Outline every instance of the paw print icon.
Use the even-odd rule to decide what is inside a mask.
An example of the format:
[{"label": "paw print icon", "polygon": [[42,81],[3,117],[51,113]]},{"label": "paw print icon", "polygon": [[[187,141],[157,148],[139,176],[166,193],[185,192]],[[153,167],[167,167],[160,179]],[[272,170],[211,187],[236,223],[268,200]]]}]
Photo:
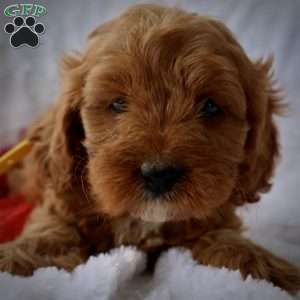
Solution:
[{"label": "paw print icon", "polygon": [[34,47],[38,46],[39,42],[39,35],[44,33],[46,27],[41,23],[36,23],[35,17],[29,16],[25,19],[19,16],[14,19],[12,23],[7,23],[4,28],[6,33],[11,34],[10,39],[10,43],[12,47],[16,48],[23,45],[26,45],[30,47]]}]

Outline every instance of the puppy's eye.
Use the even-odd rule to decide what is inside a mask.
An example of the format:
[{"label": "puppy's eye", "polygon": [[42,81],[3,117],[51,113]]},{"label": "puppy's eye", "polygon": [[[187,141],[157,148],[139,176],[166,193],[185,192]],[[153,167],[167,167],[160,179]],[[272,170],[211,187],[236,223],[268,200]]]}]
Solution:
[{"label": "puppy's eye", "polygon": [[119,98],[115,99],[109,106],[109,109],[113,112],[119,114],[125,112],[127,109],[127,103],[125,99],[121,98]]},{"label": "puppy's eye", "polygon": [[222,111],[221,109],[215,102],[212,98],[207,97],[204,99],[200,101],[203,103],[199,111],[201,117],[210,118],[220,114]]}]

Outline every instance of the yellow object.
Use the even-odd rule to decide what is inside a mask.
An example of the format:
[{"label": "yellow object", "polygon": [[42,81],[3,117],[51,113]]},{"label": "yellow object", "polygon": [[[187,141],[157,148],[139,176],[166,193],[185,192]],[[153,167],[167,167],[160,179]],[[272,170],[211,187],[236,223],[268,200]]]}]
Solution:
[{"label": "yellow object", "polygon": [[10,150],[2,155],[0,158],[0,175],[5,173],[8,172],[11,167],[15,164],[23,159],[30,151],[32,147],[32,143],[29,140],[25,139],[19,143],[14,147]]}]

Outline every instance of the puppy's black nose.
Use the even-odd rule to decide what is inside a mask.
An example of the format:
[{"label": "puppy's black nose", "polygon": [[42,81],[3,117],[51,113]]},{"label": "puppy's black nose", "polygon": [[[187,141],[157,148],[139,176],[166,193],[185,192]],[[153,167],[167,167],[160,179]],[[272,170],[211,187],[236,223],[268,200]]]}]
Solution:
[{"label": "puppy's black nose", "polygon": [[177,183],[182,176],[183,176],[184,172],[183,168],[178,166],[163,166],[149,165],[148,163],[144,163],[141,167],[141,174],[143,178],[145,190],[148,191],[155,197],[159,196],[171,190],[173,186]]}]

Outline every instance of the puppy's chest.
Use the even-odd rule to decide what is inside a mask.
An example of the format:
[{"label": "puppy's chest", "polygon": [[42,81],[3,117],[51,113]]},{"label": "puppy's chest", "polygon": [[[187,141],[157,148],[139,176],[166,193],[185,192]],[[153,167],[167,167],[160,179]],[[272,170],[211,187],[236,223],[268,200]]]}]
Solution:
[{"label": "puppy's chest", "polygon": [[115,246],[126,245],[134,245],[143,250],[149,251],[166,246],[166,241],[163,230],[163,225],[158,223],[151,223],[145,222],[131,218],[122,218],[115,220],[112,224],[113,237]]},{"label": "puppy's chest", "polygon": [[181,246],[185,247],[190,245],[207,231],[215,229],[214,223],[208,224],[194,220],[177,222],[157,223],[151,223],[129,217],[124,217],[108,220],[103,219],[99,216],[94,218],[89,218],[78,225],[84,239],[85,243],[90,243],[93,247],[94,251],[99,252],[108,251],[109,249],[123,245],[132,245],[146,252],[153,252],[164,250],[170,247],[177,246]]},{"label": "puppy's chest", "polygon": [[118,219],[111,223],[114,242],[114,246],[127,245],[134,245],[145,251],[163,250],[173,246],[187,246],[205,232],[205,227],[202,226],[201,222],[178,222],[156,223],[152,223],[127,217]]}]

